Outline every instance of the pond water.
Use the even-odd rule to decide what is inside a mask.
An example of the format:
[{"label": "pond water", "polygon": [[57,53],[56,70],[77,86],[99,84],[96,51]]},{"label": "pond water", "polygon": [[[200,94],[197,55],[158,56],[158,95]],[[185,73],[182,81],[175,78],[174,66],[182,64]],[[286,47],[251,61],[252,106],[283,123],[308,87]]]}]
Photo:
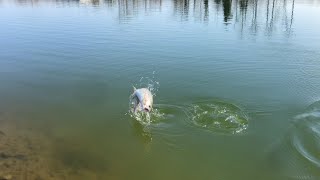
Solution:
[{"label": "pond water", "polygon": [[[52,144],[50,151],[52,157],[77,173],[86,172],[93,174],[90,179],[267,179],[320,179],[320,20],[320,1],[316,0],[0,0],[0,114],[10,114],[10,120],[43,136]],[[130,96],[134,87],[149,87],[154,95],[154,109],[150,115],[141,114],[135,115],[130,112]],[[89,179],[84,174],[74,179]]]}]

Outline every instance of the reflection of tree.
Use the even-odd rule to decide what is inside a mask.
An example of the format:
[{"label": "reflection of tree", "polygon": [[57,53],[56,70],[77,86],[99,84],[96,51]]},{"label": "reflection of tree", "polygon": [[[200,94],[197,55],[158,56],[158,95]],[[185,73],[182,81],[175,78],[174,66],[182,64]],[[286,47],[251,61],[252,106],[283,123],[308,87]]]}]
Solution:
[{"label": "reflection of tree", "polygon": [[295,0],[293,0],[292,5],[291,16],[290,25],[290,29],[291,29],[293,21],[294,10]]},{"label": "reflection of tree", "polygon": [[189,1],[191,0],[173,0],[174,7],[174,11],[178,13],[176,14],[180,14],[183,20],[188,20],[189,10],[189,6],[190,2]]},{"label": "reflection of tree", "polygon": [[252,11],[253,11],[252,21],[251,30],[252,28],[252,33],[255,33],[253,34],[257,33],[258,27],[257,18],[258,4],[258,0],[255,0],[253,6],[252,5],[253,9]]},{"label": "reflection of tree", "polygon": [[208,20],[209,12],[209,1],[208,0],[204,0],[204,20],[207,21]]},{"label": "reflection of tree", "polygon": [[196,20],[205,21],[203,22],[208,22],[209,18],[209,1],[207,0],[193,0],[193,16]]},{"label": "reflection of tree", "polygon": [[[285,29],[285,31],[289,36],[292,32],[292,28],[294,20],[294,14],[295,0],[215,0],[211,1],[207,0],[170,0],[166,1],[160,0],[47,0],[44,2],[55,2],[60,4],[77,3],[83,3],[81,4],[100,6],[105,5],[109,8],[117,9],[118,13],[119,21],[126,21],[132,19],[138,14],[142,12],[147,14],[155,12],[160,12],[164,2],[170,11],[173,7],[174,16],[178,17],[179,20],[186,21],[194,20],[209,23],[209,18],[211,21],[220,21],[225,24],[233,24],[233,26],[228,26],[228,28],[234,28],[239,29],[241,33],[245,33],[247,30],[251,34],[257,34],[259,30],[264,30],[267,35],[272,35],[277,29]],[[16,0],[14,1],[20,4],[33,4],[45,1],[37,0]],[[209,12],[213,10],[213,14]]]},{"label": "reflection of tree", "polygon": [[14,2],[20,5],[32,5],[30,6],[36,5],[42,3],[48,3],[65,4],[79,4],[80,2],[80,0],[14,0]]},{"label": "reflection of tree", "polygon": [[[292,25],[294,10],[294,0],[286,0],[282,1],[274,0],[268,0],[264,1],[258,0],[239,0],[238,3],[232,5],[236,6],[235,11],[236,17],[234,21],[235,25],[240,24],[240,29],[242,33],[245,31],[247,26],[253,35],[257,34],[259,30],[259,27],[265,27],[265,32],[266,30],[267,35],[271,35],[280,27],[286,29],[287,34],[291,34]],[[287,14],[289,8],[290,10],[290,15]],[[263,20],[265,17],[265,21]]]},{"label": "reflection of tree", "polygon": [[117,5],[117,0],[104,0],[106,5],[110,7],[113,7]]},{"label": "reflection of tree", "polygon": [[230,18],[231,14],[231,10],[232,0],[223,0],[223,4],[224,18],[224,22],[228,22]]},{"label": "reflection of tree", "polygon": [[21,4],[27,4],[34,5],[39,3],[39,0],[16,0],[16,3]]},{"label": "reflection of tree", "polygon": [[118,0],[118,4],[119,18],[120,20],[126,18],[130,17],[129,18],[133,16],[135,11],[137,0]]},{"label": "reflection of tree", "polygon": [[247,11],[248,4],[248,0],[240,0],[239,2],[241,12],[242,11]]},{"label": "reflection of tree", "polygon": [[118,6],[119,21],[129,20],[130,19],[137,15],[139,12],[143,11],[148,14],[150,10],[151,11],[155,11],[156,10],[161,11],[162,1],[163,0],[106,0],[106,3],[111,7],[115,5],[113,4],[117,4]]},{"label": "reflection of tree", "polygon": [[273,0],[272,5],[271,17],[270,24],[270,28],[269,28],[272,32],[273,26],[274,16],[275,2],[277,0]]},{"label": "reflection of tree", "polygon": [[100,4],[100,0],[80,0],[80,3],[86,4],[99,5]]},{"label": "reflection of tree", "polygon": [[229,22],[229,21],[231,18],[231,14],[232,0],[214,0],[214,1],[216,5],[216,11],[218,12],[220,9],[221,3],[223,8],[224,21],[225,23]]}]

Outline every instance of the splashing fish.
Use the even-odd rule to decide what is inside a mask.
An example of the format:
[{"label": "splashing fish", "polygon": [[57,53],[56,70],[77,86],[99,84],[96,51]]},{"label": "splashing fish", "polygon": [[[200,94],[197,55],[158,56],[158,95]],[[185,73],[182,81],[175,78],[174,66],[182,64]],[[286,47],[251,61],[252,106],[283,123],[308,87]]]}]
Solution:
[{"label": "splashing fish", "polygon": [[132,99],[134,99],[134,113],[136,113],[138,111],[147,112],[151,112],[153,104],[153,96],[149,89],[145,88],[135,89],[137,88],[133,87],[134,92],[133,93],[131,96]]}]

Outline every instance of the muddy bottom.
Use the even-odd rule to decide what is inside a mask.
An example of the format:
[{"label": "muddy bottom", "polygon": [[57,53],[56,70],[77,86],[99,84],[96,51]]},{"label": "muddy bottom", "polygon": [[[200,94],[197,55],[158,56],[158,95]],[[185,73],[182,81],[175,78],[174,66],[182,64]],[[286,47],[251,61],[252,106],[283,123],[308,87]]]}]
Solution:
[{"label": "muddy bottom", "polygon": [[[49,136],[29,127],[18,121],[10,120],[10,116],[6,116],[2,114],[0,117],[0,180],[38,180],[71,179],[101,179],[95,169],[86,168],[85,166],[72,166],[73,161],[72,159],[75,153],[70,150],[69,155],[65,153],[66,157],[60,158],[57,155],[57,149],[61,149],[61,147],[57,148],[57,144],[55,140],[50,138]],[[115,178],[105,176],[102,178],[115,179]],[[66,164],[66,159],[69,160]]]}]

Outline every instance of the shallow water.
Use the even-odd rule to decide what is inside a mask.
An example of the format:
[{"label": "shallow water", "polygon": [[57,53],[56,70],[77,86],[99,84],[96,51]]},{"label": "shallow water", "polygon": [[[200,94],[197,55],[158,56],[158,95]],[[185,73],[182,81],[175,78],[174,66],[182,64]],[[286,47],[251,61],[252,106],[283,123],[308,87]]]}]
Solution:
[{"label": "shallow water", "polygon": [[[320,0],[193,0],[11,0],[0,0],[0,112],[0,116],[10,113],[10,121],[31,129],[40,136],[45,135],[52,144],[50,151],[51,157],[72,170],[74,174],[89,172],[97,179],[320,179],[320,163],[319,144],[320,56]],[[129,97],[132,92],[132,86],[150,88],[154,94],[154,110],[149,117],[137,116],[130,113]],[[67,179],[80,179],[75,174]]]}]

